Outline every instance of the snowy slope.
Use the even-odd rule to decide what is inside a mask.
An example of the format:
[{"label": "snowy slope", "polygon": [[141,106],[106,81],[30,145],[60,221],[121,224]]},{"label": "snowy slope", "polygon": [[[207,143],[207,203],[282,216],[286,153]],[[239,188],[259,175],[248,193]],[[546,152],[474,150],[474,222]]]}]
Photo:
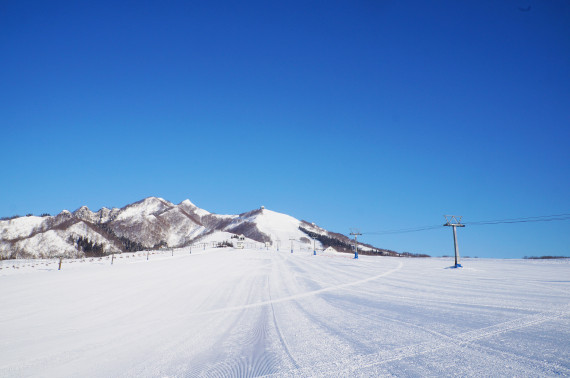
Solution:
[{"label": "snowy slope", "polygon": [[[229,232],[221,231],[212,231],[202,235],[198,238],[193,241],[193,246],[202,246],[202,244],[206,244],[208,246],[226,241],[232,243],[232,245],[236,245],[237,241],[234,237],[237,235]],[[244,238],[243,242],[246,247],[250,248],[261,248],[264,244],[248,238]]]},{"label": "snowy slope", "polygon": [[86,238],[95,243],[102,245],[103,250],[106,254],[121,252],[117,245],[95,230],[89,225],[82,221],[73,219],[65,230],[56,228],[45,231],[32,233],[32,236],[9,242],[0,243],[0,255],[7,256],[14,252],[15,257],[25,258],[29,257],[50,258],[62,255],[69,257],[80,256],[75,241],[81,237]]},{"label": "snowy slope", "polygon": [[206,231],[206,228],[192,219],[182,210],[177,207],[174,207],[156,216],[166,225],[165,230],[165,234],[163,237],[169,246],[180,246],[188,243]]},{"label": "snowy slope", "polygon": [[279,241],[286,242],[290,239],[293,239],[297,241],[307,237],[303,232],[299,230],[300,221],[288,215],[276,212],[267,209],[263,209],[258,213],[256,213],[245,220],[256,224],[259,231],[269,236],[272,241]]},{"label": "snowy slope", "polygon": [[178,206],[183,210],[190,214],[196,215],[195,216],[199,219],[200,219],[205,216],[210,215],[211,213],[194,205],[189,199],[185,199],[187,200],[182,201]]},{"label": "snowy slope", "polygon": [[[274,244],[289,245],[292,238],[294,243],[311,244],[311,241],[306,234],[299,229],[301,221],[288,215],[262,208],[246,213],[234,218],[231,223],[224,227],[224,230],[244,235],[253,239]],[[318,241],[316,244],[317,248],[323,248]]]},{"label": "snowy slope", "polygon": [[118,221],[127,221],[136,222],[142,220],[147,217],[163,212],[174,207],[174,204],[161,198],[153,197],[149,197],[127,206],[120,211],[115,220]]},{"label": "snowy slope", "polygon": [[0,261],[0,285],[3,293],[0,314],[0,377],[40,376],[44,377],[75,376],[106,377],[110,376],[155,377],[221,376],[226,377],[257,376],[311,377],[394,376],[510,376],[537,377],[570,375],[570,304],[569,261],[545,261],[464,259],[464,269],[449,269],[452,259],[348,258],[346,254],[313,254],[252,250],[212,249],[152,254],[147,262],[145,253],[120,255],[111,266],[109,258],[65,261],[60,272],[55,262]]},{"label": "snowy slope", "polygon": [[50,230],[46,232],[35,234],[34,236],[16,242],[13,247],[15,251],[22,251],[15,256],[20,257],[25,257],[26,255],[25,251],[31,251],[35,250],[39,251],[37,255],[41,258],[48,258],[57,256],[61,254],[71,255],[76,249],[72,244],[67,242],[61,231]]},{"label": "snowy slope", "polygon": [[114,220],[110,223],[110,227],[116,235],[128,238],[149,248],[160,245],[161,241],[170,246],[180,246],[192,240],[206,230],[203,226],[175,205],[161,198],[150,197],[122,209],[118,212]]},{"label": "snowy slope", "polygon": [[47,217],[28,216],[30,217],[23,217],[7,220],[0,221],[0,239],[6,240],[10,240],[27,237],[31,235],[35,229],[40,228],[42,224],[46,221]]},{"label": "snowy slope", "polygon": [[87,206],[83,206],[73,212],[74,217],[78,218],[78,219],[93,223],[97,223],[100,219],[101,217],[98,213],[92,212]]}]

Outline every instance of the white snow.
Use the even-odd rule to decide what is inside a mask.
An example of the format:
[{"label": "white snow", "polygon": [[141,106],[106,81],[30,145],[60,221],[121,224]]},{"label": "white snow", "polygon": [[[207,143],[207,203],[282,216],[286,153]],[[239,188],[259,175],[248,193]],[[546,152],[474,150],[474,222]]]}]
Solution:
[{"label": "white snow", "polygon": [[256,223],[259,230],[264,233],[270,235],[272,240],[277,240],[286,241],[291,238],[297,239],[302,236],[307,236],[299,230],[300,221],[288,215],[266,209],[262,209],[261,214],[256,217]]},{"label": "white snow", "polygon": [[[239,218],[237,222],[250,222],[255,224],[259,231],[267,235],[271,239],[274,244],[278,242],[283,246],[288,246],[290,242],[290,239],[294,239],[297,244],[303,239],[309,239],[308,235],[298,229],[302,222],[297,219],[289,215],[266,209],[262,209],[257,213],[245,218]],[[322,249],[321,243],[317,241],[315,246]]]},{"label": "white snow", "polygon": [[[236,236],[236,234],[228,232],[222,231],[214,231],[214,232],[206,234],[193,241],[193,244],[214,243],[218,243],[226,241],[230,241],[234,240],[235,245],[235,239],[232,239],[232,236]],[[244,243],[246,243],[255,249],[256,246],[262,245],[262,243],[256,241],[248,238],[244,238]]]},{"label": "white snow", "polygon": [[116,208],[110,209],[103,207],[96,213],[98,217],[99,217],[98,222],[103,223],[105,223],[115,218],[116,216],[120,211],[120,209]]},{"label": "white snow", "polygon": [[118,248],[113,245],[106,239],[89,227],[83,222],[79,222],[74,224],[65,230],[49,230],[45,232],[37,232],[34,236],[17,241],[13,246],[8,244],[0,244],[0,255],[7,255],[11,251],[24,251],[17,254],[21,257],[28,255],[30,250],[34,256],[41,258],[55,257],[61,255],[73,255],[77,254],[77,250],[75,246],[75,241],[80,237],[86,237],[94,243],[103,244],[103,249],[106,253],[119,252]]},{"label": "white snow", "polygon": [[158,218],[151,217],[147,220],[150,222],[157,222],[159,217],[169,227],[163,227],[164,237],[168,245],[172,246],[176,246],[185,244],[198,236],[206,230],[203,226],[197,224],[192,220],[187,217],[179,207],[174,207],[159,215]]},{"label": "white snow", "polygon": [[24,237],[28,237],[35,229],[40,227],[45,220],[49,218],[45,217],[31,216],[22,217],[16,218],[9,220],[4,220],[0,221],[0,239],[6,240],[10,240]]},{"label": "white snow", "polygon": [[179,204],[182,208],[189,209],[190,209],[197,215],[201,217],[204,216],[211,214],[206,210],[202,209],[198,207],[194,204],[188,199],[186,199]]},{"label": "white snow", "polygon": [[97,223],[100,219],[101,218],[100,213],[96,213],[91,211],[87,206],[82,206],[73,213],[73,215],[82,220],[88,221],[93,223]]},{"label": "white snow", "polygon": [[147,218],[156,213],[159,213],[164,211],[175,206],[171,203],[161,198],[153,197],[148,197],[141,201],[127,206],[120,211],[117,216],[116,220],[127,220],[130,222],[140,221],[142,219]]},{"label": "white snow", "polygon": [[550,261],[463,259],[464,269],[450,269],[451,259],[414,259],[362,256],[356,261],[350,254],[330,253],[313,256],[311,252],[237,250],[225,248],[202,251],[183,249],[151,253],[148,262],[144,252],[116,256],[112,266],[109,258],[65,260],[60,272],[55,261],[0,260],[0,285],[2,292],[0,311],[0,377],[40,376],[139,377],[171,376],[423,376],[570,376],[570,264],[568,260]]},{"label": "white snow", "polygon": [[[63,240],[66,236],[67,238],[72,237],[74,241],[81,237],[85,237],[92,242],[103,245],[103,251],[106,253],[119,253],[120,250],[97,232],[90,228],[86,223],[82,222],[78,222],[70,227],[65,231],[58,231]],[[38,248],[42,248],[39,245]]]},{"label": "white snow", "polygon": [[74,253],[76,251],[75,247],[64,238],[64,234],[62,231],[50,230],[49,231],[37,234],[30,238],[28,238],[18,241],[15,245],[15,250],[30,250],[37,251],[37,256],[42,257],[52,257],[64,254]]}]

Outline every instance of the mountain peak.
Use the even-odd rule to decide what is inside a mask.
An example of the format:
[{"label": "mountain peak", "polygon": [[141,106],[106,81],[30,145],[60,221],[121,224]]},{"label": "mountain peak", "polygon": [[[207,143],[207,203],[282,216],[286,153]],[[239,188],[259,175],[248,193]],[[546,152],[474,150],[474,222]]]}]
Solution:
[{"label": "mountain peak", "polygon": [[87,206],[81,206],[81,207],[73,212],[73,215],[77,218],[86,221],[93,222],[95,221],[97,217],[97,213],[92,212]]},{"label": "mountain peak", "polygon": [[145,198],[140,201],[136,202],[135,204],[143,203],[147,204],[148,203],[159,203],[172,205],[170,202],[162,198],[153,196],[150,196]]},{"label": "mountain peak", "polygon": [[94,213],[86,206],[81,206],[81,207],[74,211],[73,213],[74,215],[81,214],[89,214]]}]

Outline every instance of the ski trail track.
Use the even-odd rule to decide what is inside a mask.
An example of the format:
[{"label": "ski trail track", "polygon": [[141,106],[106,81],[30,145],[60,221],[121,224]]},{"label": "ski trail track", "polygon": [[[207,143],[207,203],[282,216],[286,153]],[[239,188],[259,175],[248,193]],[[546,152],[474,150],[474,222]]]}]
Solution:
[{"label": "ski trail track", "polygon": [[[444,335],[443,339],[408,346],[366,355],[355,356],[330,363],[307,367],[278,374],[275,376],[327,376],[333,373],[338,376],[347,376],[353,374],[359,375],[358,371],[372,372],[372,368],[392,362],[406,359],[447,349],[467,346],[479,340],[529,327],[533,327],[546,322],[570,316],[570,311],[561,311],[563,312],[545,313],[537,314],[496,325],[456,335],[452,338]],[[570,374],[570,369],[556,364],[541,362],[540,364],[545,370],[558,372],[562,374]],[[521,358],[527,362],[529,359]]]},{"label": "ski trail track", "polygon": [[[227,298],[234,296],[242,299],[243,303],[259,303],[260,300],[269,305],[261,306],[253,306],[243,305],[233,306],[231,311],[207,311],[201,315],[209,318],[211,314],[216,314],[215,318],[221,315],[226,319],[220,328],[225,332],[217,332],[217,341],[210,346],[201,356],[193,356],[190,363],[180,367],[176,370],[168,369],[169,362],[161,372],[172,372],[174,376],[212,376],[216,377],[239,376],[262,376],[299,367],[287,349],[287,345],[281,333],[271,301],[271,282],[274,272],[275,259],[271,258],[268,262],[257,264],[246,271],[247,275],[237,277],[237,284],[222,297],[211,300],[210,305],[215,308],[226,302]],[[266,287],[267,291],[259,291],[259,287]],[[197,317],[193,312],[188,317]],[[247,290],[247,297],[243,294]]]},{"label": "ski trail track", "polygon": [[[533,319],[531,315],[527,316],[496,325],[486,327],[456,335],[451,335],[442,333],[416,323],[417,322],[404,321],[376,313],[362,311],[357,304],[352,303],[352,306],[338,306],[338,310],[350,313],[354,318],[358,318],[360,322],[365,323],[377,322],[380,319],[386,321],[403,325],[410,328],[415,328],[438,338],[434,343],[448,342],[452,345],[456,345],[464,349],[469,348],[481,350],[491,355],[496,354],[501,354],[511,359],[521,360],[529,364],[540,365],[543,371],[548,372],[557,372],[557,374],[566,374],[570,373],[569,369],[555,362],[550,363],[534,358],[526,357],[495,348],[475,343],[481,340],[522,328],[533,327],[549,321],[569,316],[569,307],[558,311],[536,314]],[[496,331],[489,331],[494,328]]]},{"label": "ski trail track", "polygon": [[[279,340],[286,354],[294,368],[296,369],[300,368],[297,362],[291,353],[285,337],[282,332],[278,322],[275,307],[272,301],[271,304],[271,310],[273,322],[275,328],[278,335]],[[276,269],[277,274],[279,274],[278,280],[281,282],[285,281],[281,270]],[[271,301],[273,300],[271,292],[271,281],[269,281],[268,284],[269,300]]]},{"label": "ski trail track", "polygon": [[[173,376],[202,376],[212,374],[225,375],[241,362],[238,361],[241,353],[234,345],[226,346],[239,329],[251,324],[251,315],[245,311],[237,311],[230,313],[222,313],[216,317],[201,316],[188,324],[187,316],[181,314],[178,319],[172,317],[173,324],[179,323],[183,326],[173,328],[165,325],[157,329],[164,330],[164,340],[153,354],[157,356],[148,363],[142,363],[130,370],[129,376],[154,376],[167,374]],[[218,274],[230,278],[226,284],[220,284],[215,277],[204,281],[203,284],[213,290],[208,291],[207,297],[199,304],[199,308],[209,308],[217,306],[221,303],[244,302],[257,300],[259,294],[255,289],[261,277],[250,273],[258,270],[262,270],[267,263],[263,263],[244,270],[249,278],[245,280],[240,276],[233,274],[231,266],[220,264]],[[246,331],[240,330],[239,337],[245,337]]]},{"label": "ski trail track", "polygon": [[221,312],[241,310],[247,308],[263,306],[304,298],[309,297],[323,293],[340,289],[361,284],[387,276],[401,269],[404,263],[400,263],[397,267],[378,275],[347,283],[339,284],[318,289],[303,292],[286,297],[283,297],[275,299],[237,306],[232,306],[201,312],[196,312],[190,315],[196,315],[213,314]]},{"label": "ski trail track", "polygon": [[[245,308],[239,311],[223,312],[214,317],[206,316],[199,317],[201,326],[197,330],[190,319],[185,319],[191,327],[192,331],[183,331],[178,335],[172,335],[173,341],[168,348],[159,351],[159,365],[155,360],[147,366],[132,370],[129,376],[155,376],[160,375],[193,377],[262,376],[278,371],[278,357],[270,341],[274,339],[270,331],[269,309],[260,307],[251,309]],[[257,289],[267,281],[267,272],[271,264],[258,259],[254,265],[244,271],[248,273],[245,277],[237,275],[226,285],[216,290],[206,306],[216,307],[233,299],[245,303],[258,301],[264,294]],[[200,334],[211,335],[206,339],[195,339]],[[224,271],[220,273],[231,277],[231,272]],[[181,355],[187,357],[182,359]]]},{"label": "ski trail track", "polygon": [[[378,316],[387,321],[399,323],[407,327],[420,329],[438,339],[435,340],[386,351],[342,359],[333,363],[307,367],[286,373],[279,374],[285,376],[326,376],[330,374],[345,376],[365,371],[368,376],[370,371],[386,374],[387,370],[379,370],[375,368],[389,363],[453,348],[464,348],[477,349],[483,351],[489,355],[493,355],[496,349],[474,343],[481,340],[527,328],[533,328],[545,323],[569,317],[569,305],[562,306],[552,311],[541,312],[523,316],[507,321],[452,335],[442,333],[412,322],[408,322],[383,316],[375,312],[378,308],[378,301],[386,297],[392,300],[404,299],[408,304],[430,300],[421,296],[417,298],[388,295],[383,290],[379,293],[365,287],[344,287],[340,285],[339,289],[353,292],[359,295],[371,296],[375,298],[372,302],[369,313],[364,313],[355,309],[362,300],[354,301],[344,298],[345,304],[341,304],[333,293],[329,293],[324,297],[330,305],[334,307],[336,312],[344,312],[365,324],[369,321],[377,321]],[[514,359],[524,364],[536,366],[545,373],[568,374],[570,369],[555,362],[548,362],[522,356]],[[485,306],[499,310],[507,309],[531,312],[536,312],[535,308],[489,305]],[[452,305],[473,306],[481,306],[482,304],[461,302],[457,301]],[[388,278],[393,281],[398,279],[395,274]],[[512,353],[505,352],[504,356],[518,356]],[[432,302],[440,303],[444,301],[436,300]],[[324,282],[316,280],[314,282]]]},{"label": "ski trail track", "polygon": [[[334,351],[343,351],[338,357],[340,358],[347,353],[352,354],[366,354],[376,350],[376,346],[365,337],[361,331],[357,317],[347,317],[343,308],[336,307],[330,301],[330,297],[334,291],[324,291],[318,295],[310,298],[297,300],[292,303],[299,313],[297,316],[306,319],[322,333],[320,337],[329,345],[334,345]],[[322,272],[322,274],[330,274],[330,270],[317,265],[313,270]],[[306,281],[311,281],[312,284],[322,282],[314,280],[309,277],[297,275],[299,282],[302,282],[301,277]],[[341,290],[338,284],[333,286]],[[323,285],[329,285],[329,283],[323,283]],[[387,276],[382,273],[382,277]],[[376,275],[376,279],[381,279]],[[309,268],[313,269],[312,264]]]},{"label": "ski trail track", "polygon": [[[462,270],[443,269],[436,260],[361,257],[357,260],[339,256],[318,256],[270,251],[220,251],[193,256],[164,257],[149,261],[122,261],[114,266],[79,267],[53,274],[28,272],[18,295],[15,277],[3,281],[5,306],[0,309],[0,323],[7,341],[0,341],[0,376],[119,376],[146,377],[365,376],[394,375],[423,376],[474,375],[535,376],[570,375],[567,338],[570,334],[570,295],[560,288],[566,285],[564,265],[552,271],[547,264],[519,273],[519,263],[495,265],[485,261],[473,262],[473,268]],[[63,285],[71,282],[85,289],[52,294]],[[544,293],[549,287],[545,272],[558,290]],[[15,306],[25,313],[24,317],[7,310]],[[22,361],[13,356],[28,354]],[[508,267],[505,278],[502,266]]]},{"label": "ski trail track", "polygon": [[[359,353],[367,349],[353,337],[350,337],[351,332],[339,331],[339,324],[321,320],[319,314],[315,315],[315,308],[306,308],[306,304],[300,303],[310,297],[312,302],[317,301],[322,302],[319,306],[331,306],[342,312],[361,317],[363,315],[349,310],[349,306],[334,306],[335,300],[327,293],[337,290],[349,290],[360,294],[364,292],[359,285],[388,276],[400,270],[404,264],[400,263],[395,269],[356,281],[322,287],[329,283],[306,277],[309,275],[332,274],[340,272],[344,267],[335,266],[324,268],[320,265],[297,261],[288,265],[289,269],[295,272],[294,276],[296,283],[295,288],[297,293],[276,299],[270,295],[270,300],[236,307],[232,307],[217,311],[233,311],[270,304],[273,315],[274,324],[285,352],[296,367],[287,373],[277,373],[277,375],[287,374],[298,375],[321,375],[321,373],[334,370],[335,374],[340,373],[339,366],[345,366],[344,373],[354,372],[361,368],[365,369],[416,356],[435,352],[452,347],[466,347],[481,339],[523,328],[530,327],[555,319],[568,316],[567,309],[557,314],[547,313],[533,315],[455,335],[453,339],[448,335],[423,327],[411,322],[405,322],[383,317],[386,320],[399,323],[408,327],[420,329],[439,338],[435,341],[417,344],[384,352],[367,354]],[[336,362],[332,366],[322,365],[300,368],[291,352],[277,323],[274,306],[286,302],[291,302],[302,314],[306,320],[319,328],[330,336],[341,339],[344,346],[336,348],[348,352],[347,348],[357,348],[349,352],[357,357],[342,360],[340,364]],[[551,371],[565,372],[569,370],[559,365],[537,362],[531,359],[522,357],[517,360],[523,360],[541,366],[544,371]],[[231,372],[232,376],[247,376],[249,371],[239,369]],[[493,352],[492,348],[476,345],[479,349]],[[457,302],[452,304],[473,306],[473,303]],[[257,369],[255,375],[264,374],[267,370]],[[410,303],[414,298],[391,296],[393,298],[407,299]],[[504,306],[492,306],[491,307],[504,308]],[[308,291],[303,291],[306,287],[310,287]],[[315,289],[315,284],[321,286]],[[356,364],[350,362],[356,359]],[[518,311],[524,308],[517,307]],[[372,319],[370,314],[367,319]]]},{"label": "ski trail track", "polygon": [[[278,371],[278,358],[271,344],[270,315],[268,307],[257,307],[237,306],[241,309],[229,313],[238,315],[226,334],[221,335],[218,342],[213,348],[218,351],[218,357],[212,359],[211,355],[207,358],[214,363],[202,370],[199,375],[222,377],[233,376],[246,376],[251,377],[267,375]],[[255,274],[252,281],[248,282],[249,291],[246,303],[256,302],[264,292],[257,289],[261,287],[266,287],[272,263],[271,258],[270,261],[255,268]],[[238,290],[233,293],[238,297],[242,296]]]}]

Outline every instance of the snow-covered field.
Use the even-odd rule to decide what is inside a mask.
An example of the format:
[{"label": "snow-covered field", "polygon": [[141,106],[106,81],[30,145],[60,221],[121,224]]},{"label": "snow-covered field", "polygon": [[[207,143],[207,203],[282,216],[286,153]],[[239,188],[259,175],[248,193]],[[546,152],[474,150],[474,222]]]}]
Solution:
[{"label": "snow-covered field", "polygon": [[306,252],[219,249],[193,250],[191,255],[187,249],[150,254],[148,262],[145,253],[119,255],[111,266],[109,259],[64,260],[61,272],[57,270],[57,261],[0,261],[0,376],[84,377],[207,376],[217,377],[270,375],[283,376],[543,376],[570,375],[570,264],[568,260],[550,261],[470,259],[463,261],[464,269],[449,269],[452,259],[413,259],[361,256],[357,261],[344,254],[316,255]]}]

